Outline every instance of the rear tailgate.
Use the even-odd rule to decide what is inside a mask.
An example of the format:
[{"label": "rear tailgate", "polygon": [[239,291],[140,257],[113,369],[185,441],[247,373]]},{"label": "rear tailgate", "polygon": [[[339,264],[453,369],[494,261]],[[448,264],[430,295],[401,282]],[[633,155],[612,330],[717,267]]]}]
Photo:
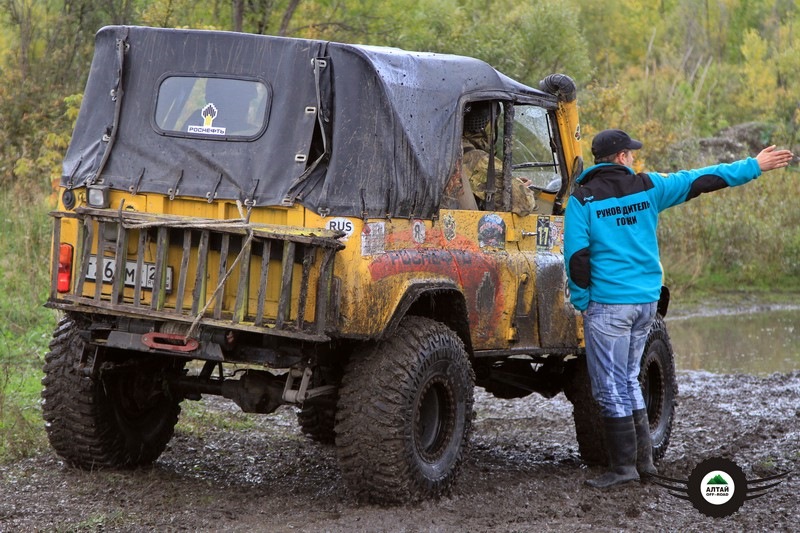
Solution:
[{"label": "rear tailgate", "polygon": [[[54,211],[53,258],[49,307],[66,310],[183,322],[195,326],[206,325],[260,332],[311,340],[327,340],[329,325],[335,314],[333,297],[333,269],[336,252],[344,246],[337,238],[341,233],[322,229],[253,224],[245,220],[219,220],[83,207],[72,212]],[[63,279],[59,288],[60,264],[66,257],[60,252],[62,243],[69,243],[72,249],[67,248],[71,264],[68,287]]]}]

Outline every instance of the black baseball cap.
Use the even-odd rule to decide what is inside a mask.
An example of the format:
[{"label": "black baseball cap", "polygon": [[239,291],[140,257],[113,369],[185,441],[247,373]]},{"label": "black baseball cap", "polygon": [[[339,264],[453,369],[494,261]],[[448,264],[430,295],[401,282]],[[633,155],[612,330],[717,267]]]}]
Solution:
[{"label": "black baseball cap", "polygon": [[618,153],[625,150],[636,150],[641,149],[643,145],[640,141],[632,139],[628,134],[621,130],[617,129],[608,129],[600,132],[595,136],[592,142],[592,153],[595,159],[604,157]]}]

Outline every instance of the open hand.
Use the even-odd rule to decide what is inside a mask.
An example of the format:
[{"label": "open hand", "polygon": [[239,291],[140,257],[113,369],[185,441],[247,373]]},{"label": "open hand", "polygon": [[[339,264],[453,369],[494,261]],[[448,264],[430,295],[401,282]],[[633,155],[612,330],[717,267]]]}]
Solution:
[{"label": "open hand", "polygon": [[788,166],[794,157],[791,151],[784,149],[780,150],[776,150],[776,146],[772,145],[762,150],[758,155],[756,159],[762,172]]}]

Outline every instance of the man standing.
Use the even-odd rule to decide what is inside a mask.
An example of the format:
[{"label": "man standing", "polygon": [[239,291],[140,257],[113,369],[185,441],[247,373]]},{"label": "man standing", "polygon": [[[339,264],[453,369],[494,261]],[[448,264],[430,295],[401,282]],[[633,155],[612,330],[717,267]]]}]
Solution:
[{"label": "man standing", "polygon": [[647,336],[654,318],[662,284],[662,275],[656,231],[659,212],[689,200],[702,193],[745,184],[769,170],[787,166],[794,157],[789,150],[776,150],[775,145],[764,149],[755,158],[668,174],[633,172],[632,167],[634,158],[633,151],[643,146],[622,130],[612,129],[599,132],[591,142],[595,165],[585,170],[576,181],[577,187],[571,196],[565,214],[564,248],[571,302],[583,315],[587,362],[593,395],[600,406],[609,458],[609,470],[599,477],[585,482],[592,487],[606,488],[657,473],[652,458],[652,448],[646,408],[638,381],[640,362]]}]

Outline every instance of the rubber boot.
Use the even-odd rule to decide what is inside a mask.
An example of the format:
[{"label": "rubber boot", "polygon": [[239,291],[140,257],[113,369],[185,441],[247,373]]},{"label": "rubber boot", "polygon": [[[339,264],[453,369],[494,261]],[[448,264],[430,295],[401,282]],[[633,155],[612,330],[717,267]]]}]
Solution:
[{"label": "rubber boot", "polygon": [[636,467],[639,474],[643,480],[657,474],[658,472],[653,462],[652,453],[652,444],[648,418],[646,409],[633,410],[633,419],[635,428],[637,445],[637,454]]},{"label": "rubber boot", "polygon": [[587,485],[595,488],[604,489],[628,482],[639,480],[636,465],[637,454],[636,433],[632,416],[625,417],[603,418],[606,445],[609,458],[609,470],[596,479],[586,480]]}]

